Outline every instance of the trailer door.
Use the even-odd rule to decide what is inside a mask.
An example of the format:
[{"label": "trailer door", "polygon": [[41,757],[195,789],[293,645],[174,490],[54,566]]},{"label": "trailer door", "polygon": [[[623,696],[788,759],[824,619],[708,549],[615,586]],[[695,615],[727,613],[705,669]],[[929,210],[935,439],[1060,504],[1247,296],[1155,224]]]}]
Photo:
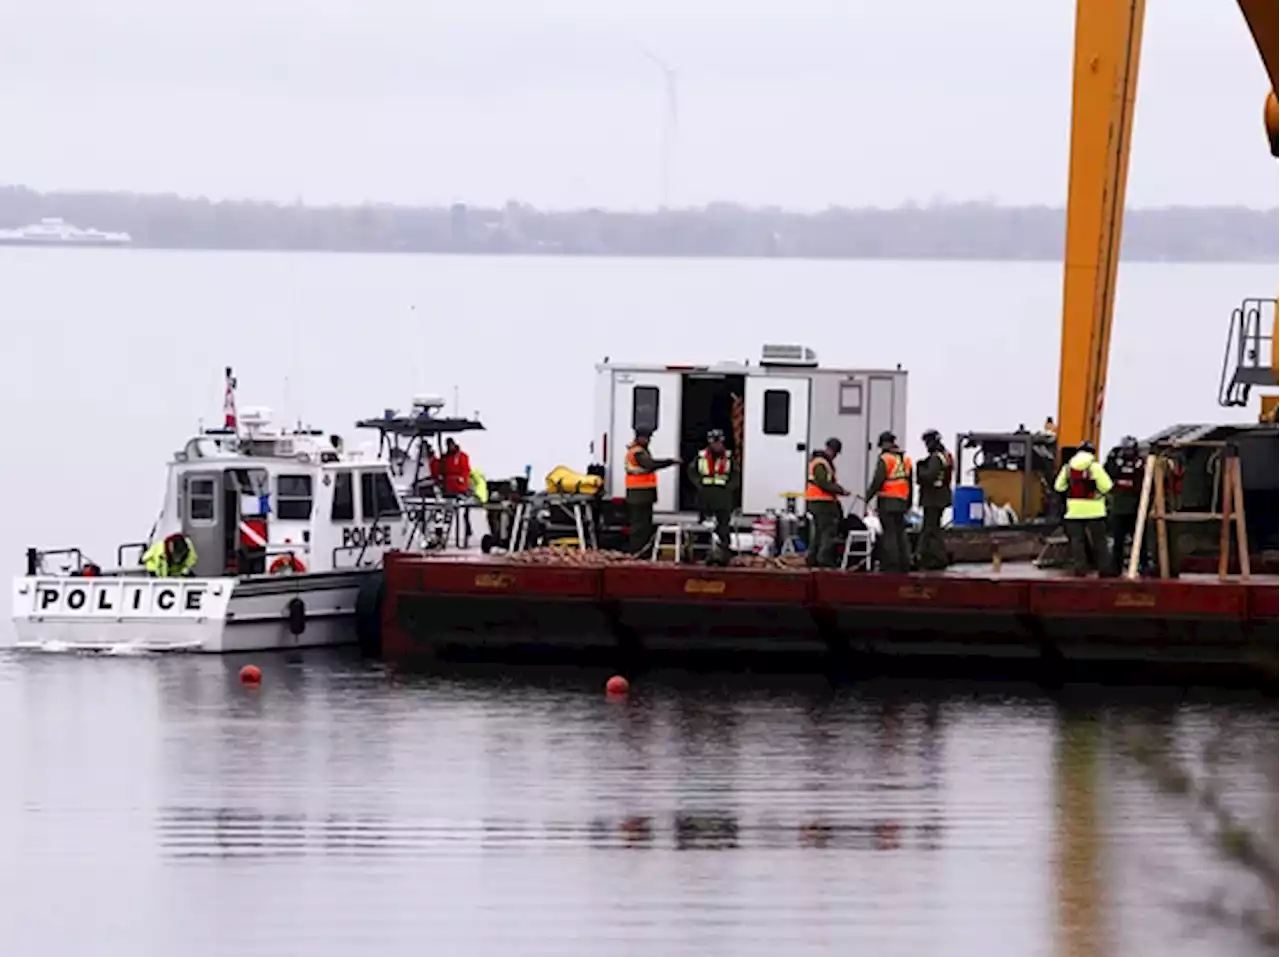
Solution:
[{"label": "trailer door", "polygon": [[[678,372],[618,372],[614,373],[612,426],[608,451],[609,487],[611,496],[622,497],[625,493],[625,456],[636,429],[645,428],[651,430],[650,452],[656,458],[676,458],[679,453],[680,424],[679,420],[681,376]],[[659,471],[658,493],[655,511],[672,513],[677,510],[679,480],[678,465]]]},{"label": "trailer door", "polygon": [[[872,375],[869,380],[867,411],[867,452],[863,482],[869,485],[879,459],[877,443],[881,432],[894,430],[894,412],[895,398],[894,379],[890,376]],[[905,437],[897,436],[900,442],[905,444]]]},{"label": "trailer door", "polygon": [[749,376],[746,381],[746,398],[744,431],[742,509],[745,514],[760,514],[769,509],[781,509],[785,504],[782,494],[788,492],[803,492],[809,452],[807,444],[810,412],[810,379],[775,376]]}]

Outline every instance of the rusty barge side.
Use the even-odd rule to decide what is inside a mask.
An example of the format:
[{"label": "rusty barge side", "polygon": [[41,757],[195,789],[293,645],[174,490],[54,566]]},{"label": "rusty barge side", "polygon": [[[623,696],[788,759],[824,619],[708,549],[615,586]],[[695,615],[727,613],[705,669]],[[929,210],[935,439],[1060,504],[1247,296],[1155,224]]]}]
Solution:
[{"label": "rusty barge side", "polygon": [[1069,579],[1006,566],[1001,573],[853,574],[831,571],[792,571],[644,564],[597,567],[526,565],[397,554],[387,557],[381,648],[387,659],[551,661],[633,668],[657,662],[726,658],[727,663],[804,658],[812,671],[847,662],[900,664],[930,659],[948,669],[967,663],[983,668],[1016,663],[1098,666],[1184,666],[1206,678],[1215,667],[1274,675],[1277,644],[1277,582],[1272,578],[1243,582],[1190,577],[1172,581]]}]

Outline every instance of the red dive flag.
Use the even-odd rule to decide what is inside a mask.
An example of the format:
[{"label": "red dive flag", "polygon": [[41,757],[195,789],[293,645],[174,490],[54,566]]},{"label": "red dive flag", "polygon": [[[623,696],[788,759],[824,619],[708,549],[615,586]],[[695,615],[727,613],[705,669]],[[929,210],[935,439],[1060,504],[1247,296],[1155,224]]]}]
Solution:
[{"label": "red dive flag", "polygon": [[241,519],[239,523],[239,541],[242,546],[250,550],[265,549],[267,545],[267,519],[250,517]]},{"label": "red dive flag", "polygon": [[224,415],[224,427],[230,430],[235,430],[237,426],[237,421],[235,401],[235,393],[236,381],[233,376],[231,367],[226,367],[225,372]]}]

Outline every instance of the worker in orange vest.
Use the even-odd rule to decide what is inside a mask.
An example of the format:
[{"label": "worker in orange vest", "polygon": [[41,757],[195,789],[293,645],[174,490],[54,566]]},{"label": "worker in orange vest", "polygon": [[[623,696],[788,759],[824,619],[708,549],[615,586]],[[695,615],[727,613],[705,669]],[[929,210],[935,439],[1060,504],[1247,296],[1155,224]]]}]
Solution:
[{"label": "worker in orange vest", "polygon": [[906,532],[906,515],[912,503],[912,461],[898,447],[893,432],[884,431],[878,438],[880,454],[873,476],[865,497],[868,502],[875,498],[882,531],[880,542],[880,570],[887,572],[909,572],[911,562],[911,554]]},{"label": "worker in orange vest", "polygon": [[634,555],[641,555],[651,543],[653,535],[653,508],[656,502],[658,487],[658,470],[679,464],[678,458],[656,459],[649,453],[649,445],[652,434],[650,430],[638,428],[625,456],[625,474],[626,502],[630,527],[629,551]]},{"label": "worker in orange vest", "polygon": [[836,546],[843,509],[838,499],[849,493],[837,482],[834,461],[843,449],[839,438],[829,438],[822,449],[816,452],[809,462],[805,494],[807,514],[812,523],[812,535],[807,547],[805,559],[808,567],[834,567]]}]

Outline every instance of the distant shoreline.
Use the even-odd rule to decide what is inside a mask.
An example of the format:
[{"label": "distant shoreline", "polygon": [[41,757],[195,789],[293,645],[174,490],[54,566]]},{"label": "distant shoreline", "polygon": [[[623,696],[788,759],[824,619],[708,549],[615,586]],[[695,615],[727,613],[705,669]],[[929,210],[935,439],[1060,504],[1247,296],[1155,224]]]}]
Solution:
[{"label": "distant shoreline", "polygon": [[[546,212],[513,201],[502,208],[371,205],[322,207],[254,201],[220,201],[164,195],[111,192],[39,192],[21,187],[0,187],[0,228],[18,228],[46,217],[60,217],[79,227],[130,233],[133,248],[188,250],[326,252],[655,258],[1061,262],[1066,219],[1062,208],[1002,206],[973,202],[861,209],[833,208],[812,214],[715,202],[702,208],[631,212],[591,209]],[[1170,263],[1280,263],[1280,210],[1239,207],[1172,207],[1128,210],[1121,257],[1127,261]]]}]

